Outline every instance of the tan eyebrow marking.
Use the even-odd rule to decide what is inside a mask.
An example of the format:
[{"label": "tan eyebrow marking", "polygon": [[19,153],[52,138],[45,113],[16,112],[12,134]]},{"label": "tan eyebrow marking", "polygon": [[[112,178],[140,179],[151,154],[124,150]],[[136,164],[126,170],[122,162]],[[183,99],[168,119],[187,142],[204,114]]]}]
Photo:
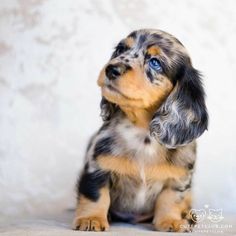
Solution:
[{"label": "tan eyebrow marking", "polygon": [[134,40],[132,37],[129,37],[125,39],[125,42],[127,46],[131,48],[134,44],[135,41]]},{"label": "tan eyebrow marking", "polygon": [[147,49],[147,53],[153,56],[161,54],[160,53],[160,48],[156,46],[152,46]]}]

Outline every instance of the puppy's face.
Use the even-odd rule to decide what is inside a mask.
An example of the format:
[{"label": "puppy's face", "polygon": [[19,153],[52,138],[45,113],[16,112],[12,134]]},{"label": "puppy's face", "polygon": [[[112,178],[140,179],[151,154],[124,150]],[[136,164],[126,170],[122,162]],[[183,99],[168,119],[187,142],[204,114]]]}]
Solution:
[{"label": "puppy's face", "polygon": [[117,110],[130,111],[137,114],[137,109],[145,109],[145,113],[150,115],[147,120],[151,119],[149,126],[150,134],[158,139],[159,142],[171,148],[189,143],[199,136],[207,129],[208,123],[208,118],[207,109],[205,103],[205,94],[201,79],[201,74],[192,65],[189,57],[183,45],[175,38],[171,35],[162,31],[156,30],[140,30],[132,33],[118,44],[110,60],[104,67],[99,76],[98,83],[102,90],[101,115],[104,121],[112,119],[115,115]]},{"label": "puppy's face", "polygon": [[104,67],[101,72],[98,80],[98,84],[101,88],[103,96],[109,101],[118,105],[123,106],[141,108],[147,109],[146,108],[159,106],[162,102],[171,92],[176,82],[180,68],[180,63],[183,64],[183,59],[190,63],[190,60],[184,48],[180,42],[172,36],[164,32],[156,30],[140,30],[132,33],[126,38],[120,41],[115,50],[109,62]]}]

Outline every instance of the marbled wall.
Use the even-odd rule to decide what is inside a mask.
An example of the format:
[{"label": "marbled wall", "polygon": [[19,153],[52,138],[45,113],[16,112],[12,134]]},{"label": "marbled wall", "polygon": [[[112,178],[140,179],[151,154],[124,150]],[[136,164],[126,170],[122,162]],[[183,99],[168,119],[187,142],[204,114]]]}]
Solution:
[{"label": "marbled wall", "polygon": [[112,49],[118,40],[132,30],[145,27],[163,29],[177,36],[186,46],[192,56],[194,66],[202,71],[204,75],[211,120],[209,130],[199,141],[199,156],[195,181],[195,196],[197,208],[207,204],[213,207],[236,212],[236,191],[235,187],[236,173],[235,117],[236,113],[235,45],[236,39],[236,2],[232,0],[184,0],[180,1],[168,0],[115,0],[111,1],[107,0],[1,0],[0,5],[0,215],[38,214],[63,210],[74,206],[74,184],[83,159],[83,155],[88,138],[98,127],[101,122],[99,116],[100,93],[96,83],[97,76],[101,67],[109,57]]}]

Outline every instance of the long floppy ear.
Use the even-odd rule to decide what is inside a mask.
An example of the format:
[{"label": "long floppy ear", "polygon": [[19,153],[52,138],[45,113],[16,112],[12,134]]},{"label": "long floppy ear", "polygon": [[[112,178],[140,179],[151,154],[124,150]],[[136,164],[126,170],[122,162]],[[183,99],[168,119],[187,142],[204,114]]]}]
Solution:
[{"label": "long floppy ear", "polygon": [[100,103],[101,112],[100,115],[102,117],[103,121],[107,121],[111,119],[114,113],[119,109],[117,105],[110,102],[106,99],[104,98],[106,97],[102,97],[102,99]]},{"label": "long floppy ear", "polygon": [[208,116],[204,98],[205,96],[204,90],[202,85],[200,73],[190,65],[181,69],[181,77],[177,81],[175,86],[173,90],[166,100],[161,106],[155,114],[150,124],[150,130],[151,134],[157,138],[159,142],[165,145],[170,148],[174,148],[177,146],[184,145],[192,141],[198,137],[207,129],[208,123]]}]

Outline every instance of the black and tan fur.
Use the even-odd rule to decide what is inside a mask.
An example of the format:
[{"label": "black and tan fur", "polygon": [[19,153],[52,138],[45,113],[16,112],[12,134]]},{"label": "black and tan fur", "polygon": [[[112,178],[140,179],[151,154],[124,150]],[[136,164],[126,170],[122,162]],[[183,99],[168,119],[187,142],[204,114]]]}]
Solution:
[{"label": "black and tan fur", "polygon": [[[101,231],[109,229],[108,216],[112,218],[126,219],[131,222],[137,222],[151,218],[156,230],[181,232],[190,230],[191,217],[189,213],[191,208],[191,185],[196,155],[196,145],[195,140],[207,129],[208,117],[204,99],[204,93],[199,72],[193,68],[190,58],[184,46],[173,36],[160,30],[140,30],[132,33],[118,44],[111,58],[101,71],[98,82],[102,92],[101,111],[104,122],[101,128],[91,139],[86,154],[86,162],[78,183],[78,200],[76,214],[74,221],[74,229],[80,230]],[[162,71],[158,72],[149,67],[148,61],[154,57],[161,63]]]}]

